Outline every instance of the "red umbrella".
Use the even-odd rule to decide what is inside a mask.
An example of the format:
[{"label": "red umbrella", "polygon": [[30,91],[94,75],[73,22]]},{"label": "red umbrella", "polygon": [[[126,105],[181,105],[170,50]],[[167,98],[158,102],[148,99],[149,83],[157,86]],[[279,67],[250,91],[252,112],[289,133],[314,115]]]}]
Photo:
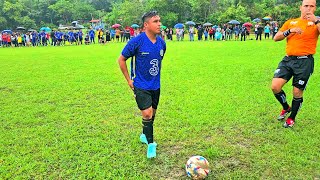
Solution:
[{"label": "red umbrella", "polygon": [[112,24],[112,28],[118,28],[122,25],[118,24],[114,24],[113,26]]},{"label": "red umbrella", "polygon": [[248,27],[252,27],[252,24],[248,22],[247,22],[243,24],[243,26]]}]

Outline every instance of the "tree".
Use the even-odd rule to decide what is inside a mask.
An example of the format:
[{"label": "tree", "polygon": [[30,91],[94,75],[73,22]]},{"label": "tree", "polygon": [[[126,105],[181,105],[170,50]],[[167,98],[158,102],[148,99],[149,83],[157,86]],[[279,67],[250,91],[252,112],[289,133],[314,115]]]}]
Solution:
[{"label": "tree", "polygon": [[117,2],[115,6],[114,5],[112,11],[109,13],[107,17],[109,21],[113,24],[114,23],[118,23],[126,25],[130,25],[133,23],[139,23],[142,14],[138,13],[139,12],[144,12],[144,4],[142,1],[138,0],[125,0],[120,6]]},{"label": "tree", "polygon": [[[300,16],[299,6],[301,5],[301,0],[130,0],[39,0],[0,0],[0,29],[16,28],[21,25],[32,28],[36,28],[45,25],[52,27],[62,24],[69,24],[74,20],[89,20],[92,18],[101,18],[109,24],[118,23],[125,25],[130,25],[133,23],[141,23],[140,20],[143,13],[150,10],[157,10],[161,16],[162,23],[169,27],[173,26],[177,23],[184,23],[189,20],[199,23],[209,22],[214,23],[224,23],[232,19],[240,20],[241,22],[250,21],[255,18],[262,18],[265,16],[270,16],[275,20],[282,22],[290,18]],[[320,15],[320,8],[314,13]],[[320,7],[320,0],[316,3]]]}]

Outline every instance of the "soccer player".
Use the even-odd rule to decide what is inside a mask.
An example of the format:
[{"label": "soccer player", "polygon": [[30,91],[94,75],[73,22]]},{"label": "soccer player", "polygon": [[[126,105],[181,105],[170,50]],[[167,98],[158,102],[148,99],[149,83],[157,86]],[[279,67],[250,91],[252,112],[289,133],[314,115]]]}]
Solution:
[{"label": "soccer player", "polygon": [[95,44],[95,31],[91,28],[89,32],[90,42]]},{"label": "soccer player", "polygon": [[[134,92],[138,107],[141,111],[142,115],[143,132],[140,136],[140,141],[144,143],[148,144],[147,153],[147,158],[152,158],[156,157],[156,147],[157,145],[154,141],[153,130],[153,126],[160,95],[160,75],[162,60],[166,50],[166,45],[165,43],[158,34],[160,34],[160,25],[161,27],[160,17],[156,11],[151,11],[143,15],[142,20],[145,31],[129,41],[123,50],[118,60],[120,68],[129,86]],[[135,57],[131,59],[131,79],[129,75],[126,64],[126,60],[131,57]]]},{"label": "soccer player", "polygon": [[44,30],[40,33],[40,36],[41,42],[43,46],[47,46],[46,33]]},{"label": "soccer player", "polygon": [[[286,55],[279,64],[272,81],[272,90],[276,98],[281,104],[283,108],[277,120],[284,120],[287,114],[291,113],[283,126],[286,127],[293,127],[296,116],[303,102],[303,93],[310,77],[314,69],[314,60],[313,56],[316,51],[316,47],[320,30],[320,21],[314,14],[316,7],[316,0],[303,0],[300,8],[301,14],[300,18],[292,19],[285,22],[285,23],[275,36],[274,41],[280,41],[286,38],[287,42],[286,47]],[[293,84],[293,95],[292,106],[290,107],[287,102],[285,93],[282,88],[291,78],[293,76],[292,86]]]},{"label": "soccer player", "polygon": [[70,45],[74,44],[72,43],[75,42],[75,38],[73,30],[71,30],[68,32]]},{"label": "soccer player", "polygon": [[79,30],[78,35],[79,35],[79,39],[78,44],[82,43],[80,44],[82,45],[83,38],[83,34],[82,30]]}]

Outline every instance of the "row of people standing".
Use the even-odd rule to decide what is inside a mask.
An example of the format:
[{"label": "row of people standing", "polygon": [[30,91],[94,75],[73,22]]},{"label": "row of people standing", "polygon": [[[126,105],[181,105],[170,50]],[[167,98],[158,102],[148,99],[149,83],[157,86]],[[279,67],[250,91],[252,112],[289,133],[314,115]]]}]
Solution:
[{"label": "row of people standing", "polygon": [[44,44],[43,45],[47,44],[47,41],[50,37],[51,36],[47,33],[43,31],[39,33],[35,32],[20,33],[20,32],[6,33],[8,32],[2,33],[0,35],[0,46],[3,47],[12,47],[31,46],[36,46],[40,44]]},{"label": "row of people standing", "polygon": [[[233,37],[233,33],[235,36],[235,40],[238,40],[238,37],[241,36],[241,40],[245,40],[245,37],[248,36],[249,32],[247,28],[248,27],[241,26],[243,27],[236,26],[233,28],[229,26],[228,26],[221,28],[220,26],[214,27],[208,27],[198,26],[197,28],[193,26],[190,26],[188,30],[189,38],[190,42],[195,40],[195,36],[196,34],[199,41],[203,40],[207,41],[208,40],[231,40]],[[176,29],[176,33],[177,41],[180,41],[184,40],[185,29]],[[172,31],[171,27],[168,31],[167,35],[169,40],[172,40],[171,37],[169,39],[169,35],[172,35]]]},{"label": "row of people standing", "polygon": [[138,35],[142,30],[138,28],[136,29],[129,27],[125,27],[127,28],[121,29],[119,28],[107,30],[99,29],[97,33],[98,35],[99,43],[104,42],[104,40],[108,42],[109,41],[122,42],[126,42],[130,40],[132,38]]},{"label": "row of people standing", "polygon": [[[189,34],[189,40],[194,42],[196,34],[199,41],[204,40],[226,40],[224,41],[233,40],[237,40],[244,41],[250,36],[251,26],[230,25],[224,24],[224,25],[213,27],[205,27],[201,26],[195,27],[190,25],[187,32],[184,28],[175,29],[175,33],[177,41],[183,41],[185,34]],[[271,27],[268,23],[265,27],[258,23],[254,27],[255,38],[257,41],[259,37],[260,41],[263,33],[265,34],[265,39],[269,39],[272,34],[272,37],[278,32],[278,26],[275,22]],[[164,40],[167,36],[167,40],[171,40],[174,33],[174,31],[171,27],[161,31],[161,35]]]},{"label": "row of people standing", "polygon": [[78,44],[82,44],[83,36],[83,34],[81,30],[80,30],[76,32],[70,31],[66,32],[58,31],[45,32],[45,31],[38,32],[36,31],[24,33],[13,32],[12,34],[6,33],[4,33],[0,34],[0,45],[4,47],[11,47],[32,46],[34,47],[39,46],[47,46],[50,44],[54,46],[63,45],[67,42],[71,44],[75,43]]},{"label": "row of people standing", "polygon": [[36,31],[24,33],[14,32],[12,33],[4,32],[0,34],[0,47],[13,47],[32,46],[36,47],[37,46],[45,46],[52,45],[50,46],[72,45],[74,44],[77,45],[83,44],[83,39],[85,44],[96,44],[96,37],[98,37],[98,43],[105,43],[110,41],[119,42],[125,42],[139,34],[141,30],[137,29],[127,28],[122,30],[118,28],[116,29],[104,30],[100,29],[96,31],[91,28],[87,33],[83,33],[82,30],[75,30],[77,31],[71,30],[67,31],[67,30],[61,31],[63,30],[55,30],[48,32],[43,31],[39,32]]},{"label": "row of people standing", "polygon": [[262,23],[257,23],[254,27],[254,29],[256,40],[260,39],[261,42],[263,32],[265,35],[265,39],[270,38],[270,35],[272,35],[272,39],[273,39],[275,35],[278,31],[279,27],[278,29],[278,25],[279,24],[275,23],[270,26],[271,25],[267,23],[266,26],[263,27],[261,24]]}]

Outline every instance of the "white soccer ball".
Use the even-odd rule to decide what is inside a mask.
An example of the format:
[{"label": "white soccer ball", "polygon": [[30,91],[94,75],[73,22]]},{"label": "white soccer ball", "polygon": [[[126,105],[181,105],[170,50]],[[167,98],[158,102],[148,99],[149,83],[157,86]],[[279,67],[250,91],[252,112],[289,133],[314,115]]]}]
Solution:
[{"label": "white soccer ball", "polygon": [[187,161],[186,166],[186,171],[187,175],[193,179],[199,180],[204,179],[208,176],[210,170],[209,169],[209,163],[204,157],[200,156],[193,156]]}]

